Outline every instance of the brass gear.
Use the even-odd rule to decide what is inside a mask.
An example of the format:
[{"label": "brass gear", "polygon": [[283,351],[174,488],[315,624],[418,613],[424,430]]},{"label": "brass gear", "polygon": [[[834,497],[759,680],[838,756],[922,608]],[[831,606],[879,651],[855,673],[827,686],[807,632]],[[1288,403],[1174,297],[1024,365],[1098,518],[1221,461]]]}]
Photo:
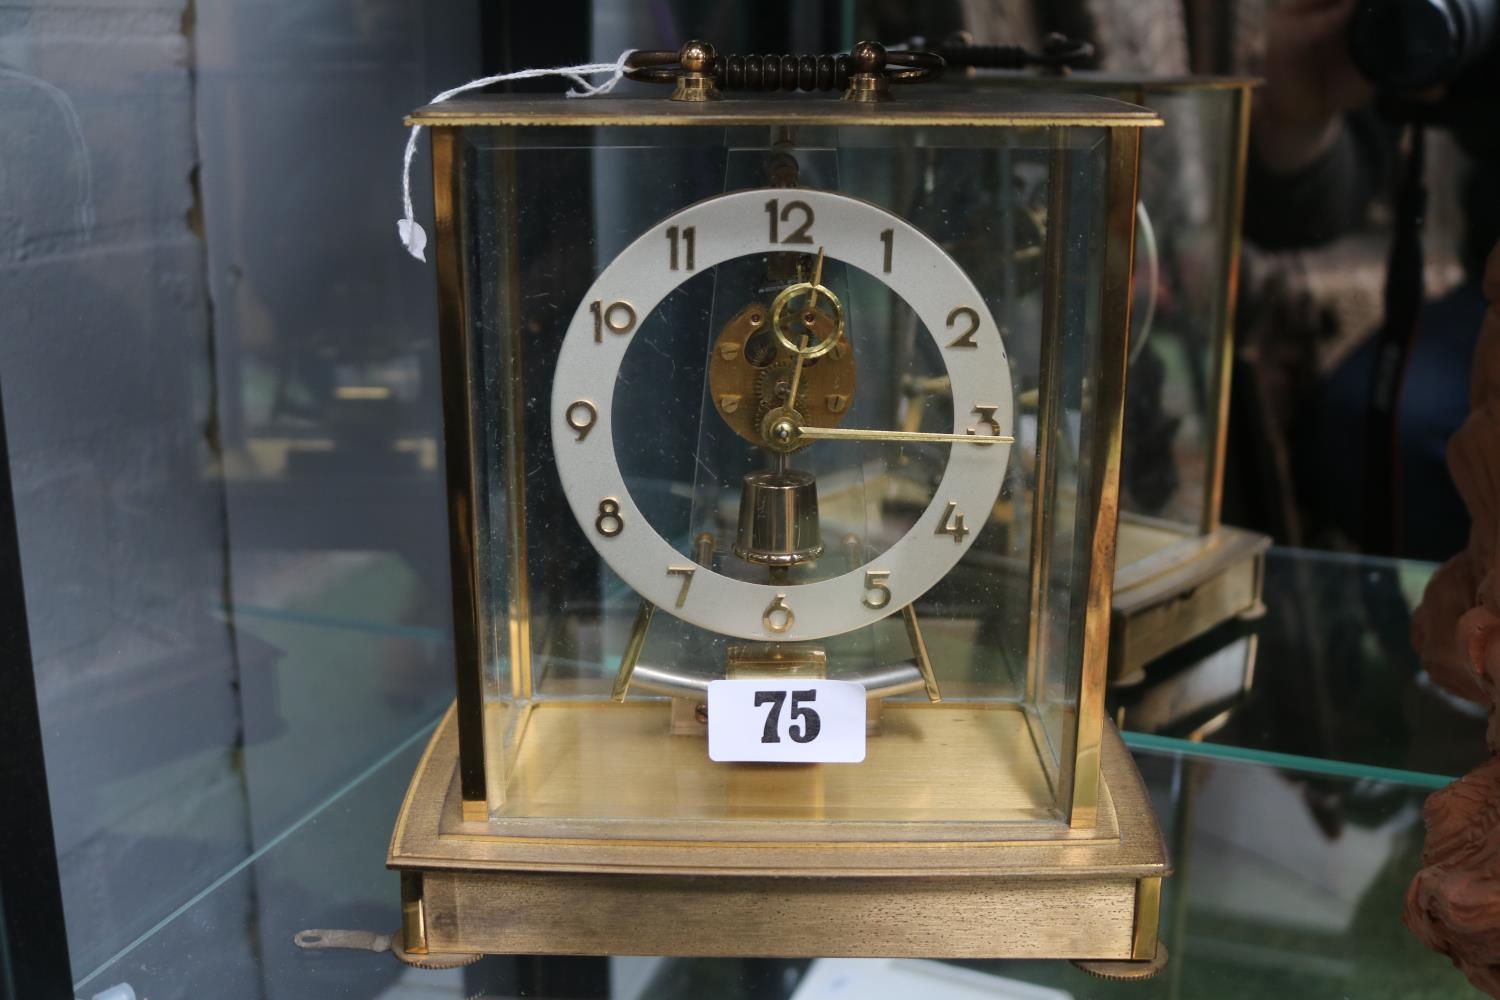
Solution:
[{"label": "brass gear", "polygon": [[[767,413],[785,402],[775,395],[775,386],[784,380],[789,384],[797,355],[783,349],[765,327],[769,314],[763,303],[752,303],[735,315],[721,330],[710,352],[708,379],[713,405],[730,430],[753,445],[766,447],[761,425]],[[796,409],[809,426],[834,427],[844,418],[854,396],[857,378],[852,348],[846,336],[827,355],[804,362]],[[821,333],[823,325],[833,322],[825,316],[818,321]]]},{"label": "brass gear", "polygon": [[[791,410],[795,419],[800,422],[800,408],[792,401],[783,398],[777,391],[779,385],[784,385],[782,392],[788,391],[795,369],[795,362],[779,362],[761,370],[756,381],[757,412],[756,419],[764,435],[767,416],[774,411]],[[793,447],[769,443],[773,449],[788,454],[793,454],[810,446],[811,440]],[[803,388],[808,383],[804,380],[798,391],[799,399],[806,400],[806,394]]]},{"label": "brass gear", "polygon": [[[769,411],[776,406],[787,405],[796,408],[795,402],[780,398],[777,394],[778,383],[784,381],[788,389],[795,370],[794,362],[778,362],[758,371],[756,382],[757,410],[756,416],[757,421],[762,420]],[[806,394],[803,389],[798,395],[805,398]]]}]

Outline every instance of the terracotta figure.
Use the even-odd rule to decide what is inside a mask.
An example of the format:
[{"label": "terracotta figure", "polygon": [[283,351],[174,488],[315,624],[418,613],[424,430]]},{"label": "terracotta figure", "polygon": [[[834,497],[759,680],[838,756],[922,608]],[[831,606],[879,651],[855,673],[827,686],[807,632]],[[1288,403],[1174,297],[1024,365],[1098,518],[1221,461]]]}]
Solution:
[{"label": "terracotta figure", "polygon": [[1490,304],[1475,354],[1471,387],[1471,414],[1449,443],[1447,455],[1451,473],[1473,521],[1469,546],[1435,573],[1413,618],[1413,639],[1425,667],[1436,681],[1458,695],[1490,706],[1488,741],[1492,758],[1429,799],[1423,810],[1428,832],[1421,868],[1407,891],[1404,914],[1406,925],[1429,946],[1449,956],[1477,988],[1500,997],[1500,710],[1500,566],[1497,537],[1500,533],[1500,250],[1498,246],[1488,260],[1483,289]]}]

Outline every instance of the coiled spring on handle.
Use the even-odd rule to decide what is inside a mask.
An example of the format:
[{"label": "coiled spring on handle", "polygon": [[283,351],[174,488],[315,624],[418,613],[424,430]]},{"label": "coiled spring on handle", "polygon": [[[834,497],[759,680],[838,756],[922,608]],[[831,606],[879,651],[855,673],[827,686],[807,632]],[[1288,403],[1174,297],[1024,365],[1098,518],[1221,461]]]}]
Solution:
[{"label": "coiled spring on handle", "polygon": [[918,82],[937,77],[943,68],[943,60],[932,52],[903,50],[890,52],[874,42],[859,42],[846,54],[803,55],[785,54],[721,55],[707,42],[689,41],[679,50],[636,51],[627,61],[627,79],[657,83],[678,83],[690,76],[712,81],[713,87],[727,91],[848,91],[852,80],[863,78],[878,82],[882,89],[886,84]]},{"label": "coiled spring on handle", "polygon": [[713,60],[711,72],[720,87],[727,90],[766,91],[827,91],[847,88],[849,73],[849,57],[845,55],[743,55],[733,54],[726,56],[720,55]]}]

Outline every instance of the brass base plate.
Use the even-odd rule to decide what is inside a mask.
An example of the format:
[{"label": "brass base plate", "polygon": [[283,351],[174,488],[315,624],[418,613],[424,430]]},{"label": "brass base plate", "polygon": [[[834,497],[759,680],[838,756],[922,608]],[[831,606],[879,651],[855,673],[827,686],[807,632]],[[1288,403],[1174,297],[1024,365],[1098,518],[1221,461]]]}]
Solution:
[{"label": "brass base plate", "polygon": [[[906,840],[917,823],[917,839],[954,837],[954,824],[969,828],[967,835],[991,837],[997,824],[1034,826],[1023,837],[1046,836],[1046,829],[1056,829],[1050,786],[1035,749],[1031,719],[1017,707],[954,703],[939,708],[922,703],[888,702],[883,709],[883,735],[868,742],[866,760],[860,765],[715,764],[708,759],[703,735],[669,738],[666,703],[641,699],[623,704],[599,701],[550,701],[531,707],[513,749],[502,801],[493,809],[488,833],[521,837],[695,840],[711,829],[714,840],[735,842],[868,839],[871,825],[899,818],[908,832],[879,833]],[[494,705],[491,715],[508,710]]]},{"label": "brass base plate", "polygon": [[1224,526],[1207,535],[1187,534],[1185,526],[1122,515],[1118,528],[1117,565],[1112,604],[1109,680],[1112,685],[1132,685],[1144,679],[1146,664],[1232,618],[1254,615],[1263,610],[1262,597],[1265,553],[1271,541],[1267,536]]},{"label": "brass base plate", "polygon": [[[698,804],[647,828],[628,818],[505,817],[503,803],[488,820],[465,821],[456,781],[457,729],[453,712],[441,723],[415,776],[393,835],[389,864],[403,873],[405,940],[410,952],[440,953],[815,956],[1035,957],[1125,960],[1154,954],[1161,878],[1168,872],[1161,837],[1135,767],[1112,728],[1106,724],[1098,826],[1072,830],[1058,820],[861,822],[855,802],[820,819],[809,818],[764,822],[788,807],[782,784],[829,803],[829,788],[867,768],[872,787],[892,774],[863,765],[729,765],[710,762],[700,739],[670,736],[667,704],[597,705],[572,702],[533,710],[524,728],[542,751],[548,725],[585,725],[590,732],[637,724],[650,738],[616,742],[614,756],[623,759],[651,747],[674,758],[654,779],[661,796],[641,795],[641,801],[698,803],[709,788],[721,795],[713,819],[698,814]],[[886,711],[922,735],[911,763],[942,752],[943,731],[997,732],[960,723],[956,712],[985,710],[962,706],[892,703]],[[1012,808],[1014,792],[966,779],[973,757],[945,764],[977,815]],[[917,817],[934,790],[908,784],[886,791],[885,816],[901,817],[903,798]],[[618,771],[601,775],[575,794],[580,805],[620,796]],[[1029,745],[1016,756],[1019,772],[1041,767]],[[569,767],[559,752],[559,770],[536,775],[558,781]],[[745,810],[743,820],[731,818],[735,801]],[[1021,712],[992,711],[997,720]]]}]

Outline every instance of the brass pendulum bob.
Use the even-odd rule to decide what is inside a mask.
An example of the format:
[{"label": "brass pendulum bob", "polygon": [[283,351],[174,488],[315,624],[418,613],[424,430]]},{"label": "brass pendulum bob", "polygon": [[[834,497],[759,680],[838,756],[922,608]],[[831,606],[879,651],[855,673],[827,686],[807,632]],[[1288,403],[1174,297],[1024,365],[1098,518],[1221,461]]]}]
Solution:
[{"label": "brass pendulum bob", "polygon": [[733,549],[736,556],[748,562],[774,567],[789,567],[817,559],[825,551],[820,535],[816,479],[811,473],[785,468],[783,457],[776,468],[749,473],[743,478],[737,537]]}]

